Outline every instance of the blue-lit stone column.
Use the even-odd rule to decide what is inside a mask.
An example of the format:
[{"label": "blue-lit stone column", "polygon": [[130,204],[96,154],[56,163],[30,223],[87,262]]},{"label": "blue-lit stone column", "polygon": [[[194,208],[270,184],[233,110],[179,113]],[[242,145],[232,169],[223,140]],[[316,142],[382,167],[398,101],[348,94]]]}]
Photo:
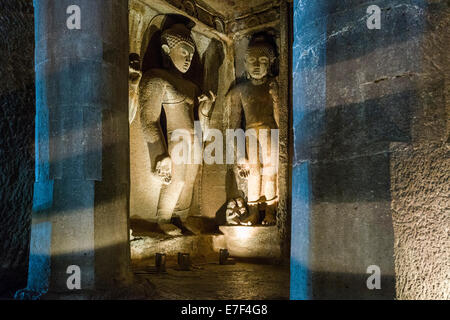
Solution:
[{"label": "blue-lit stone column", "polygon": [[293,116],[294,140],[294,156],[292,174],[292,216],[291,239],[291,299],[302,300],[311,298],[310,259],[310,234],[312,209],[311,204],[312,187],[311,174],[311,161],[307,150],[303,150],[303,146],[316,137],[320,127],[307,126],[301,125],[311,112],[315,111],[319,117],[323,114],[326,106],[326,79],[325,75],[326,53],[326,5],[321,1],[306,1],[298,0],[294,2],[293,25],[294,39],[292,57],[293,79]]},{"label": "blue-lit stone column", "polygon": [[[128,217],[129,171],[128,113],[128,0],[35,0],[35,47],[36,83],[36,174],[33,204],[33,216],[28,283],[27,290],[39,293],[64,294],[85,294],[94,290],[109,290],[128,283],[130,278],[129,267]],[[67,268],[72,265],[79,266],[81,273],[81,290],[71,290],[67,285]],[[80,9],[80,29],[69,29],[67,21],[74,12],[67,8],[76,4]]]}]

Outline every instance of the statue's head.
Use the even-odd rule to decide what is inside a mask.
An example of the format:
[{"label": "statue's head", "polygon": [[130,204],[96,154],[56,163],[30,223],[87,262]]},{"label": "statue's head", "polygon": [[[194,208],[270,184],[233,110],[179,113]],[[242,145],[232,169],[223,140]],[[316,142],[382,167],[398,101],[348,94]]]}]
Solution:
[{"label": "statue's head", "polygon": [[238,207],[241,208],[245,206],[245,203],[243,198],[241,197],[239,197],[235,199],[236,202]]},{"label": "statue's head", "polygon": [[271,44],[267,42],[264,38],[257,38],[250,42],[247,50],[245,58],[245,66],[247,73],[248,77],[256,80],[260,80],[267,76],[269,73],[272,65],[275,60],[275,54],[274,49]]},{"label": "statue's head", "polygon": [[176,24],[171,27],[163,32],[161,36],[162,48],[163,52],[169,57],[176,69],[185,74],[189,69],[195,52],[195,44],[190,35],[190,31],[187,27],[182,24]]},{"label": "statue's head", "polygon": [[237,205],[234,199],[233,199],[229,200],[229,201],[227,205],[227,208],[232,209],[236,208]]}]

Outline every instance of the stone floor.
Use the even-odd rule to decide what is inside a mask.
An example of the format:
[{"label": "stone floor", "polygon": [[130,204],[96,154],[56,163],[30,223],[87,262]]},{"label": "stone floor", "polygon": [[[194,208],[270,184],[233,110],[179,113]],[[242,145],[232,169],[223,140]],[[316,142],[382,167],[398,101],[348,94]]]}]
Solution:
[{"label": "stone floor", "polygon": [[146,272],[140,267],[139,275],[147,279],[155,286],[157,299],[180,300],[199,300],[203,299],[210,300],[233,299],[241,300],[260,299],[288,299],[289,295],[289,269],[278,265],[259,264],[238,262],[233,265],[220,265],[216,263],[193,264],[192,271],[182,271],[176,270],[175,266],[167,266],[167,273],[161,274],[157,274],[150,272]]}]

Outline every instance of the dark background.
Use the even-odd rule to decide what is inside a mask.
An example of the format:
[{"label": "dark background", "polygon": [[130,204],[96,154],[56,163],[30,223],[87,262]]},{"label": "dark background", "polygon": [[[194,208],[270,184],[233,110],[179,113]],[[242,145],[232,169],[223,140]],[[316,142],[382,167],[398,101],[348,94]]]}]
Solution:
[{"label": "dark background", "polygon": [[0,239],[0,297],[11,297],[15,290],[25,287],[27,274],[33,187],[34,177],[34,127],[35,105],[34,66],[34,25],[32,0],[1,0],[0,5],[0,107],[1,111],[0,132]]}]

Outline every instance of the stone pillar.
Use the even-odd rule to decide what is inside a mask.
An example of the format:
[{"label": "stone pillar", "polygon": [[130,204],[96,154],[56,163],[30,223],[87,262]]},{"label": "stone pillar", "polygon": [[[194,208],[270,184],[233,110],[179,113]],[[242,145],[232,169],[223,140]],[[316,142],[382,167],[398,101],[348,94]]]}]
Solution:
[{"label": "stone pillar", "polygon": [[[78,266],[81,272],[81,293],[93,290],[109,290],[128,283],[130,279],[129,264],[129,153],[128,130],[128,0],[35,0],[36,88],[36,174],[33,204],[33,219],[29,267],[28,290],[40,293],[75,294],[80,292],[67,287],[68,267],[72,265]],[[74,5],[80,8],[80,29],[69,29],[76,12],[67,8]]]},{"label": "stone pillar", "polygon": [[[391,142],[409,139],[408,102],[414,101],[413,84],[408,78],[396,77],[406,70],[415,72],[414,63],[420,60],[416,49],[417,35],[422,32],[414,11],[405,1],[377,1],[384,8],[381,29],[369,29],[366,22],[369,17],[367,10],[373,2],[363,1],[359,5],[324,0],[311,2],[295,1],[293,67],[294,116],[293,120],[294,134],[292,254],[291,298],[296,299],[393,299],[395,295],[394,252],[394,238],[391,207],[389,156]],[[377,265],[381,271],[381,290],[371,290],[366,286],[368,266]],[[403,17],[405,10],[410,20]]]},{"label": "stone pillar", "polygon": [[414,62],[418,71],[410,76],[415,85],[414,98],[409,101],[411,112],[411,141],[391,143],[390,171],[391,175],[391,207],[393,219],[395,240],[394,250],[396,285],[396,295],[398,299],[428,300],[433,299],[450,300],[450,245],[449,241],[450,211],[449,185],[450,173],[450,147],[449,143],[450,115],[450,43],[449,39],[450,5],[449,1],[420,1],[419,8],[407,7],[404,12],[409,16],[417,19],[422,33],[417,37],[416,44],[420,59]]},{"label": "stone pillar", "polygon": [[[335,0],[294,1],[293,95],[294,159],[293,170],[292,217],[291,299],[437,299],[448,299],[448,232],[448,139],[448,34],[449,12],[448,1],[402,1],[398,0],[362,1],[356,4]],[[367,28],[368,6],[379,5],[381,22],[380,29]],[[369,277],[368,266],[377,265],[381,273],[381,288],[370,290],[366,284]]]}]

